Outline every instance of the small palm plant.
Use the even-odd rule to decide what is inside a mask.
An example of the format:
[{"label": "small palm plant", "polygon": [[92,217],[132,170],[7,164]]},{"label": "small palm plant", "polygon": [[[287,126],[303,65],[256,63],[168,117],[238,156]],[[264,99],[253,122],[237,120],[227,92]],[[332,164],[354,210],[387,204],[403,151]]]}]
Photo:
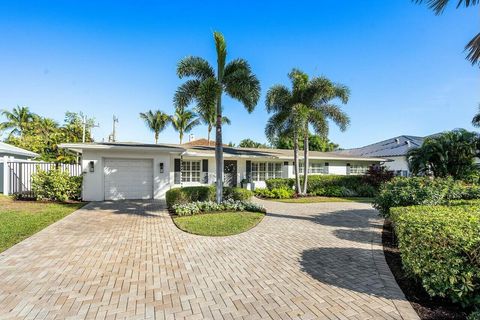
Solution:
[{"label": "small palm plant", "polygon": [[185,110],[184,108],[177,108],[175,114],[171,118],[171,122],[173,127],[179,134],[179,143],[182,144],[183,137],[185,133],[189,133],[194,127],[200,124],[200,121],[195,113],[189,110]]},{"label": "small palm plant", "polygon": [[184,107],[196,99],[198,112],[201,113],[215,105],[216,144],[215,148],[216,170],[216,198],[217,202],[221,202],[223,197],[223,156],[222,125],[225,121],[222,115],[222,96],[224,92],[231,97],[241,102],[248,112],[252,112],[257,103],[260,96],[260,85],[258,80],[252,72],[248,62],[242,59],[236,59],[226,64],[227,51],[226,48],[226,42],[222,34],[218,32],[214,32],[214,36],[217,58],[217,66],[216,71],[205,59],[198,57],[188,57],[180,61],[177,67],[177,75],[181,78],[191,78],[182,84],[178,89],[174,99],[176,106]]},{"label": "small palm plant", "polygon": [[155,145],[157,144],[159,135],[166,127],[170,122],[170,116],[163,112],[159,110],[154,111],[150,110],[144,113],[140,113],[140,118],[144,121],[146,125],[150,130],[154,132]]}]

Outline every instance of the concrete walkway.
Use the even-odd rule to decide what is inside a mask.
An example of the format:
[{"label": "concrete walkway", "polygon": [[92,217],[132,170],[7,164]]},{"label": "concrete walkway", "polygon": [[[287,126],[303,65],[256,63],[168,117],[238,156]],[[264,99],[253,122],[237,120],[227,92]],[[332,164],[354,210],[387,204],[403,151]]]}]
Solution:
[{"label": "concrete walkway", "polygon": [[140,202],[92,203],[0,254],[0,319],[267,319],[419,319],[395,282],[384,259],[380,239],[382,221],[368,204],[355,203],[287,204],[257,200],[267,207],[269,214],[257,227],[241,235],[214,238],[189,235],[177,229],[159,202]]}]

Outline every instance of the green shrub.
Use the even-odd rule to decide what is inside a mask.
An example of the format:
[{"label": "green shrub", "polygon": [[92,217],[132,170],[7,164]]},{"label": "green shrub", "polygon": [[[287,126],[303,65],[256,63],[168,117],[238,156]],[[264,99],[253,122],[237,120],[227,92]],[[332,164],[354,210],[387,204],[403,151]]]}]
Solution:
[{"label": "green shrub", "polygon": [[50,170],[49,172],[41,170],[32,175],[32,190],[37,200],[61,201],[62,202],[69,200],[77,200],[81,199],[82,176],[71,177],[69,173],[61,170]]},{"label": "green shrub", "polygon": [[450,200],[475,199],[480,197],[480,188],[476,185],[469,185],[461,181],[457,181],[450,178],[439,178],[433,179],[426,177],[414,177],[410,178],[398,177],[383,185],[374,201],[374,207],[380,211],[383,216],[389,217],[390,208],[402,206],[423,205],[434,205],[445,204]]},{"label": "green shrub", "polygon": [[171,189],[166,192],[166,201],[168,208],[172,208],[176,204],[185,204],[190,202],[201,201],[215,201],[215,186],[195,186],[193,187],[187,187],[177,188]]},{"label": "green shrub", "polygon": [[224,187],[223,193],[225,201],[230,199],[233,200],[237,200],[244,201],[248,200],[253,196],[253,192],[249,190],[243,188],[233,187]]},{"label": "green shrub", "polygon": [[290,188],[291,189],[283,188],[275,188],[271,190],[267,189],[255,189],[254,194],[260,197],[266,198],[283,199],[288,199],[293,197],[294,195],[294,190]]},{"label": "green shrub", "polygon": [[446,297],[465,306],[480,304],[480,205],[457,205],[455,206],[419,206],[392,208],[391,215],[397,236],[403,264],[407,273],[419,279],[426,290],[431,296],[437,296]]},{"label": "green shrub", "polygon": [[233,200],[227,200],[219,204],[213,201],[200,201],[188,203],[180,204],[176,204],[171,207],[174,213],[180,216],[187,216],[199,214],[203,213],[207,213],[223,211],[240,211],[261,212],[265,212],[265,209],[261,206],[247,201]]},{"label": "green shrub", "polygon": [[294,185],[294,179],[288,178],[275,178],[273,179],[268,179],[265,181],[266,185],[269,190],[282,188],[283,189],[292,189]]},{"label": "green shrub", "polygon": [[480,310],[476,310],[478,311],[475,311],[468,315],[467,320],[480,320]]}]

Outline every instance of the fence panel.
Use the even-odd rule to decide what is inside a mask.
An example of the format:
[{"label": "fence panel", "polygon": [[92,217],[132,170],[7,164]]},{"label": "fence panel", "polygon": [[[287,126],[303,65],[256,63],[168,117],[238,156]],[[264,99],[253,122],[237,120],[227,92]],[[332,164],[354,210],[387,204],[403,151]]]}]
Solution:
[{"label": "fence panel", "polygon": [[46,171],[48,172],[52,170],[57,169],[68,172],[70,176],[78,176],[82,174],[81,166],[77,164],[71,164],[53,163],[29,161],[8,161],[6,163],[8,167],[7,173],[8,177],[3,181],[8,180],[9,188],[9,194],[20,195],[27,198],[33,198],[34,194],[32,190],[32,176],[39,171]]}]

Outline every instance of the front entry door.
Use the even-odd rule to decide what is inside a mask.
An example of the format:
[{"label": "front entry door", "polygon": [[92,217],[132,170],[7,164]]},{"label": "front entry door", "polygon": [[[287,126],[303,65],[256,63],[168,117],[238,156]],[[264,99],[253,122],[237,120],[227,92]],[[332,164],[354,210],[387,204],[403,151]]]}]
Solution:
[{"label": "front entry door", "polygon": [[237,161],[235,160],[224,160],[224,185],[228,187],[236,187],[237,185]]}]

